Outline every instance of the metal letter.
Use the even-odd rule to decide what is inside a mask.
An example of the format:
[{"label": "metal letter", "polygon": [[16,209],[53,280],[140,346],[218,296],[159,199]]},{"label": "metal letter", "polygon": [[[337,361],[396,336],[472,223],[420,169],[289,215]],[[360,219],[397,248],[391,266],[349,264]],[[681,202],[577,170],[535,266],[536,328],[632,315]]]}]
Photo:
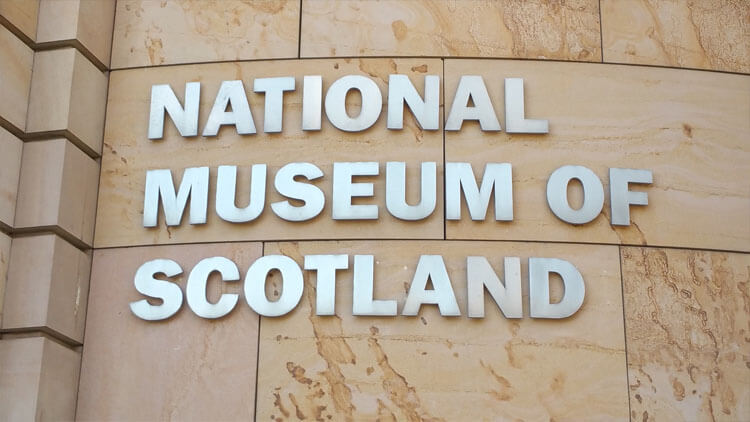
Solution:
[{"label": "metal letter", "polygon": [[248,205],[244,208],[238,208],[236,205],[236,190],[237,166],[219,166],[218,170],[216,190],[216,211],[220,218],[226,221],[237,223],[241,223],[251,221],[257,218],[263,212],[265,201],[266,177],[266,164],[252,164],[251,177],[250,197]]},{"label": "metal letter", "polygon": [[174,92],[169,85],[152,85],[149,123],[148,136],[149,139],[160,139],[163,137],[164,120],[164,112],[166,111],[172,119],[181,136],[186,137],[198,135],[198,122],[200,98],[200,82],[188,82],[185,86],[185,108],[181,106]]},{"label": "metal letter", "polygon": [[[552,258],[541,258],[531,257],[529,261],[529,287],[530,317],[535,318],[548,318],[557,319],[569,317],[581,308],[585,294],[585,288],[583,277],[573,264],[564,260]],[[564,294],[560,302],[554,304],[550,303],[549,276],[551,272],[559,273],[564,285]]]},{"label": "metal letter", "polygon": [[523,78],[505,78],[505,124],[507,133],[519,133],[542,134],[549,132],[549,125],[547,120],[525,119],[525,112]]},{"label": "metal letter", "polygon": [[654,181],[651,170],[630,169],[610,168],[609,174],[610,180],[611,224],[627,226],[630,225],[630,205],[648,205],[648,197],[646,192],[629,191],[628,187],[628,183],[650,184]]},{"label": "metal letter", "polygon": [[225,293],[221,295],[219,300],[214,304],[208,302],[206,294],[207,283],[209,275],[213,272],[219,272],[223,281],[236,281],[240,279],[240,275],[236,264],[230,260],[224,257],[211,257],[199,261],[191,271],[187,282],[186,291],[187,302],[189,306],[195,314],[203,318],[212,319],[220,318],[226,315],[233,310],[239,298],[239,294],[231,294]]},{"label": "metal letter", "polygon": [[289,163],[281,168],[276,174],[274,181],[274,186],[278,193],[289,198],[302,200],[306,204],[302,206],[294,206],[288,200],[272,203],[271,207],[274,213],[281,218],[288,221],[302,221],[309,220],[315,217],[323,210],[325,203],[325,196],[322,190],[316,186],[311,184],[295,181],[294,178],[298,176],[302,176],[309,180],[314,180],[323,176],[322,170],[313,164],[309,163]]},{"label": "metal letter", "polygon": [[468,316],[474,318],[481,318],[485,317],[484,306],[484,288],[486,287],[492,297],[506,318],[523,318],[522,303],[521,272],[520,257],[504,257],[504,274],[505,280],[504,284],[497,276],[487,259],[481,256],[467,256],[467,272]]},{"label": "metal letter", "polygon": [[283,91],[295,91],[295,78],[290,77],[259,78],[254,80],[254,90],[256,93],[265,92],[264,125],[263,130],[267,133],[277,133],[282,131],[283,111]]},{"label": "metal letter", "polygon": [[162,305],[152,305],[145,299],[130,303],[130,310],[139,318],[150,321],[164,320],[174,315],[181,308],[183,297],[182,292],[179,286],[171,282],[154,278],[155,274],[162,273],[168,277],[172,277],[182,273],[182,269],[175,261],[167,259],[155,259],[144,263],[137,269],[134,279],[135,289],[142,294],[152,298],[162,299]]},{"label": "metal letter", "polygon": [[377,300],[373,299],[374,291],[373,287],[374,259],[373,255],[354,255],[353,286],[353,305],[352,314],[356,316],[393,316],[397,315],[397,302],[394,300]]},{"label": "metal letter", "polygon": [[322,78],[319,74],[312,76],[304,76],[303,80],[302,127],[303,130],[321,130],[322,98]]},{"label": "metal letter", "polygon": [[[402,311],[402,315],[411,316],[417,316],[422,304],[437,304],[441,315],[444,316],[460,316],[460,312],[442,256],[438,255],[421,255],[409,290],[407,298]],[[426,285],[428,280],[432,280],[433,290],[425,290]]]},{"label": "metal letter", "polygon": [[[500,131],[501,127],[492,104],[485,85],[481,76],[469,75],[464,75],[460,79],[447,121],[445,125],[445,130],[452,131],[457,131],[461,129],[462,125],[465,120],[478,120],[483,131]],[[471,97],[474,103],[474,107],[468,107],[468,102]]]},{"label": "metal letter", "polygon": [[[253,118],[245,92],[244,86],[241,80],[236,80],[232,81],[223,81],[218,92],[213,106],[207,121],[202,135],[205,137],[217,136],[220,126],[229,124],[234,125],[238,134],[255,134],[256,130]],[[233,111],[225,111],[230,103]]]},{"label": "metal letter", "polygon": [[304,270],[316,270],[317,283],[316,286],[316,315],[335,315],[335,299],[336,271],[342,269],[348,269],[348,255],[306,255],[304,258]]},{"label": "metal letter", "polygon": [[[303,289],[303,277],[301,269],[293,259],[283,255],[267,255],[256,260],[249,268],[245,278],[244,292],[247,303],[255,312],[262,316],[273,317],[285,315],[296,307],[302,297]],[[281,273],[282,281],[281,295],[277,301],[272,302],[267,299],[265,288],[268,273],[275,269]]]},{"label": "metal letter", "polygon": [[[325,100],[325,109],[328,120],[338,129],[349,132],[356,132],[366,130],[376,122],[382,109],[382,95],[377,85],[369,78],[358,75],[347,75],[335,81],[328,89]],[[360,113],[357,117],[353,118],[348,115],[346,108],[346,102],[347,92],[352,89],[357,89],[361,94],[362,103]]]},{"label": "metal letter", "polygon": [[332,197],[333,195],[332,218],[336,220],[373,219],[378,219],[378,206],[373,204],[367,205],[352,205],[352,197],[366,197],[373,196],[374,188],[372,183],[352,183],[352,176],[373,176],[379,174],[379,166],[377,162],[334,162]]},{"label": "metal letter", "polygon": [[439,130],[439,98],[440,94],[439,75],[425,75],[425,95],[423,100],[412,83],[406,75],[391,74],[389,77],[387,123],[387,129],[403,129],[403,120],[404,102],[408,105],[420,127],[425,130]]},{"label": "metal letter", "polygon": [[386,167],[386,205],[389,212],[394,216],[403,220],[420,220],[425,218],[432,214],[436,206],[436,198],[437,192],[436,185],[437,181],[436,162],[423,162],[421,166],[421,186],[420,201],[416,206],[409,205],[406,201],[406,171],[404,162],[387,162]]},{"label": "metal letter", "polygon": [[461,216],[461,191],[463,191],[467,206],[472,220],[485,220],[490,197],[494,188],[495,210],[495,221],[513,221],[512,167],[510,163],[486,163],[481,188],[477,188],[477,183],[470,163],[454,163],[448,162],[446,166],[446,218],[450,220],[459,220]]},{"label": "metal letter", "polygon": [[[571,224],[585,224],[595,219],[601,211],[604,203],[604,192],[602,184],[597,175],[587,167],[567,165],[559,168],[552,173],[547,184],[547,196],[548,204],[553,213],[560,219]],[[584,197],[583,205],[577,210],[572,209],[568,201],[567,189],[570,179],[579,179],[583,187]]]},{"label": "metal letter", "polygon": [[146,174],[146,180],[144,198],[143,227],[156,227],[158,220],[158,206],[160,196],[163,207],[167,227],[180,225],[188,197],[190,197],[190,207],[189,220],[190,224],[206,224],[209,175],[208,167],[185,168],[178,194],[175,193],[171,172],[169,169],[148,170]]}]

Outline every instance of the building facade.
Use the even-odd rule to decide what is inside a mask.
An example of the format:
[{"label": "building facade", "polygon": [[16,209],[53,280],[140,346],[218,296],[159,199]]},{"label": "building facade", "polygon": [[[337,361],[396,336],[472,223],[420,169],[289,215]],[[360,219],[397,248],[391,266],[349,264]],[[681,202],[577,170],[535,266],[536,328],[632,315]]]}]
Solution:
[{"label": "building facade", "polygon": [[0,0],[0,371],[0,420],[399,420],[721,420],[750,421],[750,4],[741,0],[562,0],[558,1],[294,0],[284,1]]}]

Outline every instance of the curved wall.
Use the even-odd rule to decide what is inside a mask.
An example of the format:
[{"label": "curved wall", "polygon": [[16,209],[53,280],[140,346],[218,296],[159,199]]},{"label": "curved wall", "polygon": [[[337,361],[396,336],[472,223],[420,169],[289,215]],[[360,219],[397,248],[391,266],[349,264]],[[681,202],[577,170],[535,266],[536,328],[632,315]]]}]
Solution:
[{"label": "curved wall", "polygon": [[[61,419],[108,420],[739,420],[750,413],[750,81],[750,6],[740,1],[675,2],[620,0],[543,2],[439,1],[288,1],[262,2],[116,1],[111,48],[94,35],[108,30],[86,26],[96,13],[82,6],[73,11],[76,31],[53,27],[48,16],[65,15],[43,0],[36,12],[0,5],[1,29],[14,43],[0,52],[27,66],[30,92],[20,108],[0,109],[3,151],[17,151],[1,178],[18,198],[0,220],[7,275],[0,344],[0,392],[17,391],[0,405],[10,416],[52,414]],[[154,322],[136,318],[128,305],[145,297],[134,288],[134,275],[144,262],[158,258],[174,260],[184,272],[168,279],[185,292],[189,272],[202,259],[217,256],[229,258],[239,268],[240,282],[224,282],[212,274],[206,294],[212,303],[228,292],[240,298],[232,313],[215,320],[199,318],[185,302],[172,318]],[[347,254],[346,266],[336,271],[335,316],[317,315],[322,290],[317,272],[305,269],[300,303],[282,317],[261,317],[246,303],[245,273],[262,256],[286,255],[303,269],[306,255]],[[240,135],[233,126],[223,126],[216,137],[184,137],[167,116],[162,139],[148,139],[151,86],[168,83],[183,105],[188,82],[200,82],[198,133],[204,129],[222,81],[242,80],[258,134]],[[373,81],[382,94],[382,112],[372,127],[360,132],[341,132],[323,114],[321,131],[302,131],[303,77],[321,74],[323,95],[343,75],[361,75]],[[481,75],[501,126],[506,129],[504,78],[524,78],[525,117],[550,121],[547,135],[482,131],[477,121],[466,121],[458,132],[443,129],[463,75]],[[144,200],[147,170],[170,169],[177,189],[186,168],[209,166],[207,223],[167,226],[160,210],[157,227],[143,227]],[[492,199],[485,219],[472,220],[462,200],[460,220],[447,219],[446,166],[455,162],[470,163],[479,182],[486,163],[511,163],[513,221],[496,221]],[[562,320],[530,318],[529,257],[558,258],[573,263],[585,281],[585,298],[578,312]],[[577,226],[558,219],[548,205],[545,190],[551,172],[564,165],[585,166],[603,183],[603,210],[590,222]],[[520,257],[524,317],[510,320],[486,294],[484,318],[469,318],[467,256],[485,256],[501,280],[509,277],[504,257]],[[274,174],[288,162],[313,162],[324,174],[313,182],[326,196],[322,213],[307,222],[281,220],[269,204],[288,199],[274,189]],[[427,74],[440,78],[440,130],[423,130],[407,108],[403,130],[387,129],[389,76],[406,74],[422,96]],[[358,178],[373,185],[373,197],[354,201],[380,207],[377,220],[346,221],[333,218],[333,162],[378,162],[378,175]],[[407,200],[419,202],[420,162],[436,162],[437,203],[434,212],[417,222],[394,218],[386,207],[386,163],[390,161],[406,162]],[[229,223],[215,213],[217,167],[238,165],[237,204],[248,204],[252,164],[268,164],[265,207],[258,218],[248,223]],[[436,305],[423,304],[417,316],[401,316],[424,256],[441,255],[461,316],[443,316]],[[612,225],[610,168],[650,169],[653,183],[630,185],[630,190],[648,193],[648,206],[630,206],[630,225]],[[374,298],[396,300],[399,316],[353,316],[356,255],[373,255]],[[293,76],[297,89],[284,94],[281,133],[263,133],[266,96],[252,90],[256,78]],[[264,287],[270,301],[285,295],[281,274],[271,271]],[[559,278],[552,278],[552,301],[566,295]],[[568,187],[572,205],[584,200],[579,185]],[[39,28],[32,32],[23,16],[37,13]],[[350,115],[360,107],[361,96],[348,96]],[[68,395],[50,395],[56,387]]]}]

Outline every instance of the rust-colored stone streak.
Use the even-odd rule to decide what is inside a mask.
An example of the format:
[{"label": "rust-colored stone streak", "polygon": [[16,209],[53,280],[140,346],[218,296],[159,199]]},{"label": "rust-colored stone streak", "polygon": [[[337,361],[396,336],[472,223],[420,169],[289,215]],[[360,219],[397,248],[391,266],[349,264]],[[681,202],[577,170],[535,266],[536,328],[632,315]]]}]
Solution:
[{"label": "rust-colored stone streak", "polygon": [[377,337],[380,331],[374,326],[370,328],[371,336],[368,340],[368,344],[383,374],[382,385],[384,390],[388,393],[389,397],[399,408],[405,415],[407,420],[411,422],[422,421],[430,422],[444,421],[444,419],[431,417],[423,408],[420,400],[415,388],[409,385],[405,377],[400,374],[392,367],[384,350],[378,342]]},{"label": "rust-colored stone streak", "polygon": [[[507,242],[401,241],[355,241],[266,242],[263,253],[288,255],[301,265],[306,254],[349,254],[349,269],[336,271],[336,316],[315,316],[317,279],[315,271],[304,271],[304,293],[299,306],[283,317],[261,319],[257,420],[298,420],[297,411],[308,420],[458,421],[469,420],[623,420],[628,417],[626,373],[618,247],[614,246]],[[566,259],[577,265],[587,283],[587,297],[579,313],[564,321],[537,320],[526,317],[520,320],[507,320],[487,295],[485,319],[466,318],[466,255],[486,255],[496,269],[502,266],[502,256],[521,256],[524,275],[528,256],[551,256]],[[355,254],[374,254],[374,299],[394,299],[401,310],[421,254],[442,255],[463,317],[442,317],[435,305],[423,305],[417,317],[369,317],[352,315],[353,258]],[[272,273],[268,279],[267,295],[284,294],[278,274]]]},{"label": "rust-colored stone streak", "polygon": [[[289,397],[296,410],[297,419],[303,420],[300,415],[312,413],[316,415],[316,419],[322,420],[324,410],[330,409],[329,413],[335,414],[338,419],[353,420],[353,413],[356,409],[352,402],[351,388],[347,384],[347,380],[342,371],[341,365],[356,365],[356,357],[344,338],[340,318],[336,316],[325,318],[314,315],[315,287],[308,276],[305,280],[305,287],[303,300],[309,304],[310,310],[308,319],[311,325],[315,339],[315,345],[318,355],[325,361],[325,369],[317,372],[318,378],[316,382],[306,376],[307,370],[302,367],[291,362],[287,362],[287,369],[292,377],[299,383],[306,386],[305,401],[291,400],[295,396],[290,392]],[[303,258],[296,243],[287,243],[279,252],[302,263]],[[329,389],[327,397],[323,388]]]},{"label": "rust-colored stone streak", "polygon": [[750,294],[750,254],[628,247],[622,249],[622,260],[632,419],[640,420],[742,420],[750,414]]}]

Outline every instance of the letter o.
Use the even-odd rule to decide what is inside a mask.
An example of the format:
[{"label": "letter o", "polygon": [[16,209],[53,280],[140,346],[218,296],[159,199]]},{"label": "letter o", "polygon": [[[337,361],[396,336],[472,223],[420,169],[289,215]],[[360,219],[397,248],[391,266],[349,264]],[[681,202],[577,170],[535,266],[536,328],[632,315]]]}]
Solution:
[{"label": "letter o", "polygon": [[[281,316],[286,314],[296,307],[300,300],[303,292],[303,277],[301,269],[293,259],[283,255],[269,255],[257,259],[249,268],[245,278],[244,290],[246,302],[255,312],[262,316],[273,317]],[[281,296],[276,302],[269,301],[265,293],[266,278],[269,272],[274,269],[280,270],[282,278],[282,287]]]},{"label": "letter o", "polygon": [[[582,166],[567,165],[559,168],[551,174],[547,184],[547,198],[548,204],[553,213],[560,219],[571,224],[585,224],[595,219],[601,211],[604,203],[604,192],[602,184],[597,175],[591,170]],[[567,190],[568,185],[572,179],[577,179],[582,183],[584,194],[584,201],[580,209],[572,209],[568,201]]]},{"label": "letter o", "polygon": [[[334,126],[343,131],[354,132],[366,130],[376,122],[380,115],[382,108],[382,96],[379,88],[371,79],[358,75],[347,75],[335,81],[328,89],[325,100],[325,110],[327,118]],[[359,116],[353,118],[348,115],[346,109],[346,96],[350,89],[356,89],[361,92],[362,102]]]}]

